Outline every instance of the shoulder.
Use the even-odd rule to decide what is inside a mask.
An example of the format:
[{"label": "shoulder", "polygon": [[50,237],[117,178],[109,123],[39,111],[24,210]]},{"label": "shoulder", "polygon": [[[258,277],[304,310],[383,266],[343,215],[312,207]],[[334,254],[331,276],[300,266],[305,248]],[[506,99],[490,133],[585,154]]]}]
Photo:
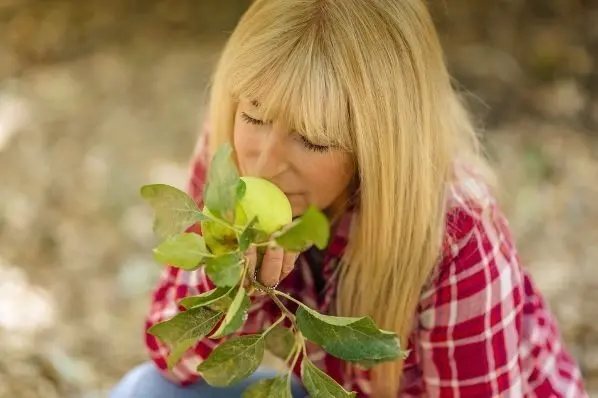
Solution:
[{"label": "shoulder", "polygon": [[509,306],[513,309],[518,308],[522,297],[523,272],[520,267],[518,255],[507,220],[491,191],[480,176],[471,173],[463,175],[455,182],[448,187],[445,229],[441,254],[436,271],[427,287],[422,293],[420,305],[425,323],[427,310],[438,314],[440,309],[445,306],[460,306],[459,316],[464,318],[450,322],[461,322],[480,316],[481,312],[490,311],[496,306],[505,305],[504,300],[510,300]]},{"label": "shoulder", "polygon": [[471,173],[461,175],[459,179],[448,186],[447,199],[447,209],[441,259],[438,270],[440,275],[447,272],[449,267],[458,267],[458,271],[473,268],[484,268],[489,265],[497,267],[503,265],[513,265],[517,255],[514,239],[511,232],[508,221],[497,200],[481,176]]}]

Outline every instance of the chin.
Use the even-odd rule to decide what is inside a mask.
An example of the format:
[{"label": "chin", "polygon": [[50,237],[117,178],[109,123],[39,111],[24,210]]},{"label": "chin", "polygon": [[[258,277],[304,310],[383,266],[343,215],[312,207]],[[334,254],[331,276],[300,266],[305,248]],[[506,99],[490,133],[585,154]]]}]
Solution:
[{"label": "chin", "polygon": [[308,207],[309,207],[308,204],[303,201],[296,203],[291,202],[292,215],[293,219],[304,214]]},{"label": "chin", "polygon": [[292,210],[292,217],[295,218],[301,216],[305,211],[305,209],[303,208],[297,208],[293,207]]}]

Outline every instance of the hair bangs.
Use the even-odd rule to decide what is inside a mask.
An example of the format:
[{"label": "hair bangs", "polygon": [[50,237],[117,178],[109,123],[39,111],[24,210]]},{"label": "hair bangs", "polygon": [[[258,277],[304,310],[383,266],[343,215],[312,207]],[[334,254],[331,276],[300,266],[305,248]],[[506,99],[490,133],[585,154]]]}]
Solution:
[{"label": "hair bangs", "polygon": [[353,152],[353,143],[349,101],[349,97],[342,80],[332,66],[331,54],[324,49],[322,42],[313,31],[307,31],[291,45],[285,45],[259,52],[260,45],[254,46],[246,42],[235,57],[237,61],[229,64],[229,87],[233,98],[255,101],[259,108],[263,119],[276,122],[302,135],[311,142],[318,145],[332,146],[349,152]]}]

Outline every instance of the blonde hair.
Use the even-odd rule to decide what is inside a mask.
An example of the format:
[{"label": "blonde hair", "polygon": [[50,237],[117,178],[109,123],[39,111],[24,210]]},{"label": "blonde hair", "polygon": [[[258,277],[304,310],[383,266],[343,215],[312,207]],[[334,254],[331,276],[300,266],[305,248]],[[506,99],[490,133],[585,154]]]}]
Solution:
[{"label": "blonde hair", "polygon": [[[371,316],[381,328],[395,331],[405,346],[412,330],[420,293],[429,281],[438,261],[445,226],[446,188],[455,177],[455,162],[457,158],[482,164],[474,129],[451,84],[433,22],[422,0],[256,0],[243,16],[224,49],[213,77],[210,102],[212,135],[210,141],[212,151],[224,142],[231,142],[235,110],[240,98],[258,100],[265,119],[282,121],[320,142],[328,140],[354,155],[359,183],[358,209],[343,262],[336,302],[336,313],[345,316]],[[402,360],[379,365],[372,370],[375,397],[396,396],[402,373]]]}]

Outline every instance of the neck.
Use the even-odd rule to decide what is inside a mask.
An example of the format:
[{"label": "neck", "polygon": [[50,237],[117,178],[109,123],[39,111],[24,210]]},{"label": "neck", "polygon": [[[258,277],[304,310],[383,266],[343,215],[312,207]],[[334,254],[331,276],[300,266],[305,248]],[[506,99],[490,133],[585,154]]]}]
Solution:
[{"label": "neck", "polygon": [[354,195],[350,195],[347,190],[340,195],[335,200],[324,212],[330,220],[331,224],[335,224],[339,222],[342,217],[347,211],[352,210],[355,205]]}]

